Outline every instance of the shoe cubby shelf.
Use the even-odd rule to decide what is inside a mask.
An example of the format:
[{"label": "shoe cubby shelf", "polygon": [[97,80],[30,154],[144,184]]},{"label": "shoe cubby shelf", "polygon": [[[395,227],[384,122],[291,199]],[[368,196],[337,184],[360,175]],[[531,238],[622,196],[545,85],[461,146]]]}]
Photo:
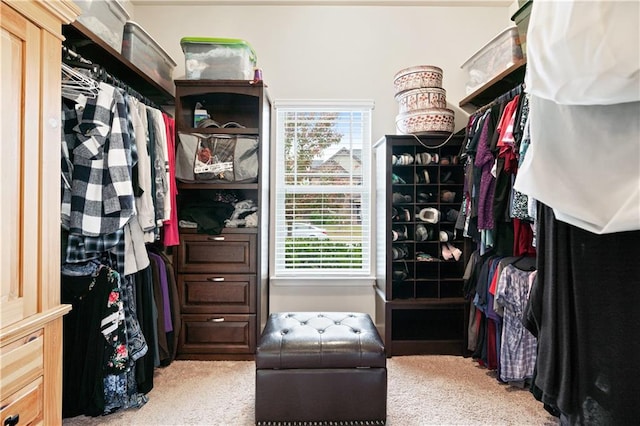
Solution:
[{"label": "shoe cubby shelf", "polygon": [[[448,137],[440,135],[418,136],[393,135],[384,137],[373,146],[377,173],[376,190],[377,239],[380,243],[377,261],[376,280],[378,299],[376,303],[378,313],[385,318],[385,339],[390,356],[396,354],[445,353],[462,354],[465,329],[461,325],[464,321],[465,302],[463,298],[464,269],[468,253],[465,240],[456,226],[464,187],[464,167],[459,156],[463,137],[457,135],[444,142]],[[421,336],[409,342],[397,336]],[[435,322],[421,323],[420,318],[435,318]],[[429,336],[448,336],[431,342]],[[399,330],[411,326],[413,331]],[[416,322],[410,321],[414,315]]]}]

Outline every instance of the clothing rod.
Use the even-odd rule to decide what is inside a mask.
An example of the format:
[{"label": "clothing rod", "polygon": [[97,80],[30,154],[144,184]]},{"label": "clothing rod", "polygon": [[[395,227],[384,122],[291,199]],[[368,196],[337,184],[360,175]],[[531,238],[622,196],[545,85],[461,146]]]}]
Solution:
[{"label": "clothing rod", "polygon": [[[157,109],[161,109],[157,104],[150,99],[140,93],[125,82],[109,73],[104,67],[93,62],[87,59],[67,46],[63,45],[62,48],[64,62],[64,56],[70,57],[80,67],[92,70],[93,78],[99,81],[103,81],[121,89],[125,91],[130,95],[136,98],[145,104]],[[67,64],[73,66],[73,62]]]},{"label": "clothing rod", "polygon": [[517,95],[522,93],[524,89],[524,83],[520,83],[520,84],[507,92],[500,95],[489,103],[477,109],[473,114],[474,115],[480,114],[484,112],[488,109],[493,107],[494,105],[513,99]]}]

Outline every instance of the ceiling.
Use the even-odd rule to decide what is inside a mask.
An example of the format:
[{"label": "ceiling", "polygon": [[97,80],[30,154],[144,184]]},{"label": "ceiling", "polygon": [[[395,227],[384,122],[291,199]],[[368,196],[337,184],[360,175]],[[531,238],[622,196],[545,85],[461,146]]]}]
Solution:
[{"label": "ceiling", "polygon": [[508,7],[514,0],[399,0],[129,0],[132,5],[139,6],[159,5],[174,6],[178,5],[225,6],[291,6],[310,5],[317,6],[321,5],[330,6],[435,6],[458,7]]}]

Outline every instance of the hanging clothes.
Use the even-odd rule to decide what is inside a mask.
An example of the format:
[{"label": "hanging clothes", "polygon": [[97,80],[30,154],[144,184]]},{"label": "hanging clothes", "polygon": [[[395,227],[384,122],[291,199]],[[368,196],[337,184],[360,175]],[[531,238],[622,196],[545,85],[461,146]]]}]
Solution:
[{"label": "hanging clothes", "polygon": [[526,327],[538,340],[536,371],[531,392],[552,412],[560,412],[564,424],[635,425],[640,417],[640,406],[636,397],[640,394],[640,369],[637,362],[640,351],[640,341],[637,337],[640,321],[640,262],[629,260],[640,258],[640,231],[623,232],[598,235],[558,220],[550,207],[540,204],[538,215],[538,236],[537,277],[532,287],[526,311]]},{"label": "hanging clothes", "polygon": [[[172,296],[177,302],[177,288],[169,289],[168,268],[163,265],[163,284],[153,282],[148,243],[158,241],[164,223],[169,223],[177,192],[171,184],[171,163],[167,155],[172,148],[166,133],[170,128],[160,110],[144,104],[123,89],[101,82],[94,97],[67,95],[62,101],[61,170],[62,201],[61,205],[62,243],[63,299],[74,305],[73,314],[64,317],[65,376],[63,390],[64,417],[70,417],[82,414],[97,416],[144,405],[148,399],[146,395],[153,387],[153,369],[159,365],[158,336],[156,300],[166,304],[169,320],[179,315],[178,305],[169,301]],[[172,321],[168,327],[163,323],[162,334],[165,342],[170,333],[172,345],[166,347],[165,365],[175,357],[174,330]],[[173,241],[179,241],[176,225],[170,234]]]},{"label": "hanging clothes", "polygon": [[174,183],[169,187],[170,205],[170,211],[169,218],[163,222],[163,245],[167,247],[179,245],[179,230],[177,209],[177,205],[176,201],[178,192],[176,182],[175,139],[175,120],[167,115],[163,113],[163,117],[166,129],[169,166],[169,182]]}]

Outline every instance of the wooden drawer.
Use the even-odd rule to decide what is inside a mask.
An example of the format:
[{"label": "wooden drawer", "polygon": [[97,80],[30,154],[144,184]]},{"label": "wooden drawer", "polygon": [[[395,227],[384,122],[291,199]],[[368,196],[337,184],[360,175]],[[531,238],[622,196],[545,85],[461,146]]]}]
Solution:
[{"label": "wooden drawer", "polygon": [[5,346],[0,349],[0,387],[4,396],[13,394],[27,385],[43,374],[44,362],[44,354],[43,347],[44,343],[43,334],[43,330],[41,329]]},{"label": "wooden drawer", "polygon": [[22,425],[30,425],[41,424],[43,421],[43,381],[42,376],[38,378],[17,392],[1,401],[0,417],[5,425],[9,418],[17,418],[15,424]]},{"label": "wooden drawer", "polygon": [[256,305],[256,276],[248,274],[178,274],[178,287],[180,295],[182,313],[255,313]]},{"label": "wooden drawer", "polygon": [[178,258],[178,273],[255,273],[257,255],[256,250],[257,234],[225,234],[219,235],[185,234],[180,236],[180,242]]},{"label": "wooden drawer", "polygon": [[178,353],[210,354],[214,353],[223,354],[250,354],[255,352],[256,340],[256,315],[218,315],[188,314],[182,316],[182,329],[180,335]]}]

